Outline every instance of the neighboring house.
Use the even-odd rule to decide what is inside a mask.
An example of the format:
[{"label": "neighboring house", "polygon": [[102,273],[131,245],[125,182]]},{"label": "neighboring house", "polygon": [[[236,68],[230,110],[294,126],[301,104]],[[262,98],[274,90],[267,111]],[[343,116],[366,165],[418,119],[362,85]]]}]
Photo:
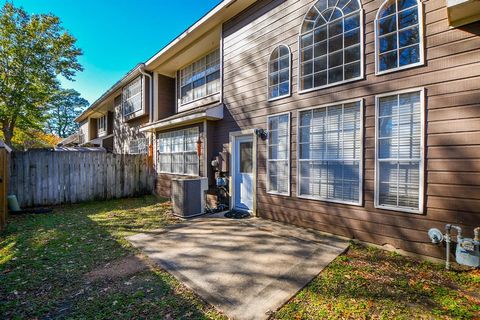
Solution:
[{"label": "neighboring house", "polygon": [[[440,249],[429,244],[426,232],[431,227],[443,228],[445,223],[454,223],[467,228],[466,233],[480,222],[480,42],[480,10],[474,1],[455,2],[432,0],[424,3],[413,0],[364,1],[352,0],[258,0],[225,0],[155,55],[124,78],[91,107],[96,110],[111,101],[115,119],[120,119],[128,93],[120,99],[120,92],[142,72],[152,76],[143,76],[143,103],[152,102],[148,117],[114,122],[114,131],[131,123],[139,124],[138,132],[145,134],[153,148],[157,177],[156,192],[170,197],[170,179],[181,177],[208,177],[213,198],[214,180],[210,161],[221,152],[229,152],[230,202],[231,208],[250,211],[258,216],[346,236],[381,245],[387,244],[412,252],[433,256],[442,256]],[[114,145],[132,141],[129,134],[114,136]],[[80,129],[88,136],[88,124]],[[93,119],[95,113],[91,109],[87,119]],[[126,147],[118,147],[115,152],[124,152]]]},{"label": "neighboring house", "polygon": [[139,131],[140,126],[149,122],[150,106],[150,81],[151,75],[142,71],[142,65],[139,64],[124,77],[113,86],[78,117],[75,121],[79,123],[80,146],[98,146],[103,147],[110,152],[121,154],[131,154],[148,153],[148,146],[149,142],[146,136]]},{"label": "neighboring house", "polygon": [[65,138],[60,141],[57,145],[57,147],[71,147],[78,146],[79,142],[79,132],[72,134]]}]

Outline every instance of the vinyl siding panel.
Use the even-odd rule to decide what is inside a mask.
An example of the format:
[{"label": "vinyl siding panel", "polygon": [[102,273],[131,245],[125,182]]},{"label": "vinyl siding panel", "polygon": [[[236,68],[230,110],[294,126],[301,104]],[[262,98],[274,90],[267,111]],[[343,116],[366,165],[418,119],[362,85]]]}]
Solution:
[{"label": "vinyl siding panel", "polygon": [[[467,227],[466,234],[472,234],[472,228],[480,223],[480,94],[480,23],[471,24],[458,29],[449,29],[444,0],[431,0],[424,3],[425,65],[379,76],[375,76],[373,20],[381,1],[362,1],[364,13],[365,67],[364,79],[302,94],[298,94],[298,34],[303,17],[314,1],[267,0],[258,2],[225,24],[223,41],[225,118],[216,127],[212,143],[216,152],[227,148],[229,132],[253,128],[266,128],[267,115],[291,111],[291,197],[266,194],[266,141],[258,140],[257,214],[262,217],[356,238],[381,245],[388,244],[409,251],[439,257],[443,256],[443,251],[430,244],[426,232],[431,227],[443,228],[445,223],[455,223]],[[357,98],[364,100],[364,133],[363,202],[360,207],[298,198],[296,192],[297,110]],[[425,213],[420,215],[374,208],[375,95],[418,87],[425,88],[426,121],[424,125],[426,142],[425,155]],[[288,44],[292,52],[292,96],[271,102],[267,101],[267,63],[270,52],[279,44]]]}]

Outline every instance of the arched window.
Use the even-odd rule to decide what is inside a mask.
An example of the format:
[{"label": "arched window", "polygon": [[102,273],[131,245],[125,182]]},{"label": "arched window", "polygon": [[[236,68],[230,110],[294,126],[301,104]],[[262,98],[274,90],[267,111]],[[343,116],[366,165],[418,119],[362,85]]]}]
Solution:
[{"label": "arched window", "polygon": [[386,0],[379,9],[375,21],[376,47],[376,70],[377,74],[420,65],[423,64],[423,52],[422,5],[416,0]]},{"label": "arched window", "polygon": [[268,99],[271,100],[277,99],[286,96],[290,96],[291,80],[291,65],[290,67],[291,59],[291,55],[289,47],[285,45],[280,45],[274,49],[270,56],[268,68]]},{"label": "arched window", "polygon": [[363,77],[363,19],[361,6],[359,0],[318,0],[307,13],[302,24],[299,42],[300,52],[300,90],[304,91],[314,88],[319,88],[358,79]]}]

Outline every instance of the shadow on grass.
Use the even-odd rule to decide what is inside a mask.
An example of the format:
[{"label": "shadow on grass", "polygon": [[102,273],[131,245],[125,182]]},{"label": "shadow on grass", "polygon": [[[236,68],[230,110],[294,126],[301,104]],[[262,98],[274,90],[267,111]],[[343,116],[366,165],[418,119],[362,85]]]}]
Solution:
[{"label": "shadow on grass", "polygon": [[[56,208],[52,214],[15,216],[10,217],[8,227],[0,236],[0,312],[2,319],[21,318],[64,318],[129,319],[133,318],[194,319],[221,318],[222,316],[206,304],[167,273],[150,265],[133,273],[126,273],[118,269],[126,266],[115,262],[135,255],[139,253],[123,238],[128,235],[169,225],[177,221],[168,213],[169,203],[151,196],[140,198],[95,202]],[[101,268],[106,276],[92,279],[85,276]],[[138,259],[138,263],[144,263],[143,259]]]},{"label": "shadow on grass", "polygon": [[350,318],[355,319],[374,318],[411,319],[415,318],[424,319],[446,318],[451,319],[477,319],[480,315],[480,299],[475,293],[480,287],[478,279],[473,273],[465,274],[444,271],[441,265],[423,262],[393,253],[358,245],[351,245],[349,251],[337,259],[294,298],[275,314],[274,319],[290,319],[294,318],[309,319],[313,316],[321,318],[338,319]]}]

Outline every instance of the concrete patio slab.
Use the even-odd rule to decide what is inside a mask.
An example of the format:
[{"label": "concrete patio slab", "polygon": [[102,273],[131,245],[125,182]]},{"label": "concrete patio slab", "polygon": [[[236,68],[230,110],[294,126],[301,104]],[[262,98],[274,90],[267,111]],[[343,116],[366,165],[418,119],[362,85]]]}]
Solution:
[{"label": "concrete patio slab", "polygon": [[203,218],[179,226],[135,235],[127,238],[133,245],[139,248],[150,258],[231,318],[240,320],[268,318],[270,312],[276,310],[302,288],[336,257],[348,247],[348,240],[328,236],[312,231],[255,218],[243,220],[234,220],[218,218]]}]

